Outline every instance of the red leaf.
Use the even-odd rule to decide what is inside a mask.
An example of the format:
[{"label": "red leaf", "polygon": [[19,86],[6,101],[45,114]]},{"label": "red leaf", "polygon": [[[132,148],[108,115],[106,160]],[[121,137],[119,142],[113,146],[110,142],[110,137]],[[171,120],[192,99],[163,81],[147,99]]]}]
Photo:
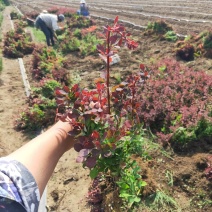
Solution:
[{"label": "red leaf", "polygon": [[120,24],[119,27],[119,32],[124,32],[125,31],[125,27],[124,26]]},{"label": "red leaf", "polygon": [[105,53],[105,49],[102,45],[98,44],[97,46],[97,50],[102,54],[104,55]]},{"label": "red leaf", "polygon": [[120,46],[122,45],[123,39],[122,37],[121,37],[117,45]]},{"label": "red leaf", "polygon": [[92,138],[97,139],[99,138],[99,133],[97,131],[93,131],[93,133],[91,135]]},{"label": "red leaf", "polygon": [[94,94],[92,100],[94,101],[98,101],[99,99],[98,94],[95,95]]},{"label": "red leaf", "polygon": [[99,149],[101,148],[101,145],[99,141],[94,141],[95,146]]},{"label": "red leaf", "polygon": [[80,158],[81,157],[85,157],[90,154],[91,150],[89,149],[81,149],[79,153]]},{"label": "red leaf", "polygon": [[109,43],[110,41],[110,44],[114,45],[113,44],[117,42],[118,36],[116,35],[114,35],[110,37],[109,41],[110,39]]},{"label": "red leaf", "polygon": [[56,99],[57,106],[58,105],[64,104],[64,100],[62,99]]},{"label": "red leaf", "polygon": [[68,93],[70,90],[68,86],[64,86],[63,89],[64,91]]},{"label": "red leaf", "polygon": [[83,145],[79,143],[75,143],[74,146],[75,151],[79,152],[79,151],[83,149]]},{"label": "red leaf", "polygon": [[126,120],[124,124],[127,128],[131,128],[132,126],[129,120]]},{"label": "red leaf", "polygon": [[118,20],[118,16],[117,15],[114,21],[114,24],[117,24]]},{"label": "red leaf", "polygon": [[66,95],[67,94],[64,90],[60,89],[56,89],[55,92],[56,95]]},{"label": "red leaf", "polygon": [[85,163],[85,165],[89,168],[93,168],[96,164],[97,159],[94,157],[90,157],[89,159],[88,157]]},{"label": "red leaf", "polygon": [[140,64],[140,69],[144,71],[145,67],[145,65],[144,64]]},{"label": "red leaf", "polygon": [[147,77],[148,76],[148,72],[146,70],[144,73],[145,77]]},{"label": "red leaf", "polygon": [[84,148],[87,149],[93,149],[94,147],[94,146],[93,142],[91,142],[87,141],[83,143]]}]

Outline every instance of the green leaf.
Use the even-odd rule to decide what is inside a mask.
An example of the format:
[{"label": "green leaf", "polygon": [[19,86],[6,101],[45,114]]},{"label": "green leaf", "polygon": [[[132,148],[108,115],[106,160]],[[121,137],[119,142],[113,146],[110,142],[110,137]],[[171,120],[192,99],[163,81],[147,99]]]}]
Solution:
[{"label": "green leaf", "polygon": [[138,197],[131,197],[129,198],[129,202],[133,203],[131,202],[136,202],[136,203],[140,202],[141,199]]},{"label": "green leaf", "polygon": [[97,178],[97,176],[99,172],[100,171],[96,168],[94,168],[90,171],[90,175],[91,179],[94,179],[96,176]]},{"label": "green leaf", "polygon": [[130,186],[125,183],[124,183],[120,185],[121,187],[121,189],[125,189],[125,190],[129,188],[129,187]]},{"label": "green leaf", "polygon": [[148,184],[144,181],[140,181],[139,185],[142,187],[146,186]]},{"label": "green leaf", "polygon": [[119,197],[126,198],[133,196],[127,193],[124,193],[124,192],[120,194]]},{"label": "green leaf", "polygon": [[163,72],[167,69],[166,65],[164,65],[160,67],[159,66],[159,70],[162,72]]}]

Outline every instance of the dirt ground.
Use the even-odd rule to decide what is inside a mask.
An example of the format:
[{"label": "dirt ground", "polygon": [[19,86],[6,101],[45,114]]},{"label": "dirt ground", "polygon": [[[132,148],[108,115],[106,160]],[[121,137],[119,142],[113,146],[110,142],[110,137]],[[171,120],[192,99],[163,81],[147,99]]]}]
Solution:
[{"label": "dirt ground", "polygon": [[[169,150],[170,158],[155,153],[152,155],[153,159],[148,162],[144,162],[137,158],[138,162],[142,169],[143,173],[143,177],[149,184],[146,189],[146,196],[153,189],[157,188],[165,191],[174,198],[183,212],[207,212],[212,211],[212,205],[205,205],[207,201],[212,199],[212,184],[204,177],[204,170],[206,166],[206,159],[212,152],[212,138],[206,141],[202,141],[201,146],[197,142],[192,149],[187,151],[183,154],[179,152],[173,152]],[[91,207],[86,202],[86,197],[90,181],[88,174],[88,170],[83,169],[80,164],[75,163],[76,152],[72,149],[62,157],[57,166],[47,188],[48,194],[47,204],[50,211],[66,212],[82,212],[91,211]],[[30,140],[20,132],[16,132],[13,128],[13,123],[14,117],[18,114],[18,110],[25,105],[25,95],[19,67],[17,60],[11,60],[4,58],[3,61],[4,68],[0,76],[0,157],[8,154]],[[137,71],[140,63],[143,63],[148,65],[163,58],[175,58],[174,48],[174,44],[167,41],[159,41],[152,37],[146,36],[140,31],[133,30],[133,36],[140,44],[138,49],[132,53],[125,50],[120,52],[121,63],[112,67],[112,79],[114,83],[125,78],[129,74]],[[80,58],[75,55],[69,56],[69,66],[72,79],[76,82],[80,81],[82,87],[88,86],[92,88],[93,79],[98,76],[100,71],[104,68],[103,62],[96,56],[89,56],[85,58]],[[212,59],[198,58],[193,61],[185,63],[181,61],[184,64],[197,70],[205,70],[208,74],[212,74]],[[105,207],[105,212],[113,211],[118,212],[120,209],[114,198],[113,192],[108,192],[105,197],[104,203]],[[7,7],[4,14],[3,33],[11,29],[10,22],[8,15],[12,7]],[[165,176],[168,172],[172,172],[173,178],[173,185],[169,187]],[[24,59],[28,74],[30,67],[30,56],[26,56]],[[101,26],[107,24],[97,20],[97,24]],[[164,208],[160,211],[175,211]],[[141,209],[137,211],[145,211]]]}]

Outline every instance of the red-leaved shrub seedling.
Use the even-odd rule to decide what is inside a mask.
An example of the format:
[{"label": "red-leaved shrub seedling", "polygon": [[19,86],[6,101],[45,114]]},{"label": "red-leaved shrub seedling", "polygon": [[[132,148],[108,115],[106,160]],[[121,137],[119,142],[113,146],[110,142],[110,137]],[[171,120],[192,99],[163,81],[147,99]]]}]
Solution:
[{"label": "red-leaved shrub seedling", "polygon": [[[63,89],[57,88],[55,92],[57,98],[56,100],[58,105],[65,113],[57,114],[61,120],[70,122],[74,128],[69,134],[77,139],[77,142],[74,147],[79,154],[76,162],[81,162],[87,167],[92,168],[96,166],[98,158],[105,158],[110,157],[112,153],[116,148],[116,144],[122,137],[126,136],[135,123],[139,122],[136,112],[136,108],[140,104],[135,100],[136,92],[135,88],[137,83],[143,83],[145,78],[148,77],[146,71],[143,76],[131,76],[124,82],[119,85],[112,88],[110,86],[110,68],[111,56],[124,44],[130,49],[135,49],[138,45],[135,41],[129,38],[130,34],[126,32],[125,26],[118,24],[118,17],[116,17],[113,26],[105,26],[102,35],[105,41],[101,46],[100,43],[97,47],[100,57],[106,61],[106,70],[103,72],[102,77],[106,83],[102,83],[101,80],[96,79],[96,88],[92,90],[82,89],[77,85],[75,85],[71,88],[65,86]],[[141,64],[141,69],[144,70],[145,66]]]}]

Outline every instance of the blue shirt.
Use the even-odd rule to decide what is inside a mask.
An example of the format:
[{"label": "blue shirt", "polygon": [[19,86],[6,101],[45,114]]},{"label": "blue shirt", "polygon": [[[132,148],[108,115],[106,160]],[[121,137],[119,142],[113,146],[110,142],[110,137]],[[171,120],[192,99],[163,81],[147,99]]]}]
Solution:
[{"label": "blue shirt", "polygon": [[89,10],[87,5],[85,4],[80,4],[80,14],[84,16],[89,16]]}]

